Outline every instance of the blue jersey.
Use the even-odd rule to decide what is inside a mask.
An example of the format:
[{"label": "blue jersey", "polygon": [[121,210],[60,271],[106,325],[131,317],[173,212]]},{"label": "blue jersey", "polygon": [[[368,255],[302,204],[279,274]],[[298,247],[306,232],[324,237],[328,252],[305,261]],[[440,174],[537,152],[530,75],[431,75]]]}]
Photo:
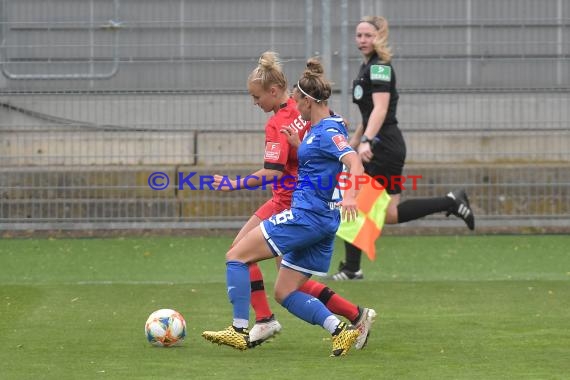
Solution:
[{"label": "blue jersey", "polygon": [[312,126],[299,147],[298,152],[299,168],[297,185],[292,198],[292,208],[306,209],[318,213],[329,213],[335,209],[334,204],[340,200],[340,193],[337,188],[339,174],[342,170],[343,166],[341,159],[346,154],[354,152],[347,140],[348,135],[342,117],[332,116],[322,120],[316,125]]},{"label": "blue jersey", "polygon": [[299,167],[297,184],[292,197],[292,209],[284,211],[263,221],[260,226],[263,234],[274,255],[283,257],[281,265],[309,275],[325,275],[329,268],[334,246],[335,235],[340,222],[340,213],[335,204],[340,198],[340,192],[336,187],[338,183],[338,177],[343,167],[341,160],[344,155],[354,152],[347,142],[347,133],[341,117],[333,116],[322,120],[307,133],[298,150]]}]

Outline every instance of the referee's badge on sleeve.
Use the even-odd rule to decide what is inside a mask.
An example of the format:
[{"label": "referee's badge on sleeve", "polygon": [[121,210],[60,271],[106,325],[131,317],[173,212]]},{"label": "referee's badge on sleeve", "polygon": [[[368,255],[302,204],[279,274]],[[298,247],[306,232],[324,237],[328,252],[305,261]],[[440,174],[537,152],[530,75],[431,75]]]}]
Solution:
[{"label": "referee's badge on sleeve", "polygon": [[266,160],[275,161],[273,160],[278,160],[280,156],[280,143],[276,142],[267,142],[266,144],[264,158]]},{"label": "referee's badge on sleeve", "polygon": [[343,151],[345,149],[349,146],[348,141],[347,141],[345,136],[341,134],[338,134],[334,136],[333,135],[332,139],[339,151]]},{"label": "referee's badge on sleeve", "polygon": [[370,68],[370,79],[373,81],[378,81],[389,82],[391,81],[392,71],[390,66],[384,65],[371,65]]}]

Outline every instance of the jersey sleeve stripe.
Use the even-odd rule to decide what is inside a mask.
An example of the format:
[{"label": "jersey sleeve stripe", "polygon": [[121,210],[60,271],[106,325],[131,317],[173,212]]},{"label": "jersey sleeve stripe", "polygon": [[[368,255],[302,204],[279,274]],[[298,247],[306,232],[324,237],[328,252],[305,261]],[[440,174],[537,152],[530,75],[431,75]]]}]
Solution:
[{"label": "jersey sleeve stripe", "polygon": [[344,153],[339,156],[339,161],[341,161],[344,156],[350,153],[357,153],[353,150],[350,150]]},{"label": "jersey sleeve stripe", "polygon": [[279,171],[284,172],[285,168],[285,165],[277,163],[265,162],[264,163],[264,169],[276,170]]}]

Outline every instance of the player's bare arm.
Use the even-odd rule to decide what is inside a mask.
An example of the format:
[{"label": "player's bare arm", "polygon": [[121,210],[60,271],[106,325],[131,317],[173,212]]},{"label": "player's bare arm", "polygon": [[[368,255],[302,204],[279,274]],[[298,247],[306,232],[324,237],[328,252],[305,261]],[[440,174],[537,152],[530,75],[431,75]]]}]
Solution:
[{"label": "player's bare arm", "polygon": [[[388,109],[390,98],[390,93],[386,92],[379,92],[372,95],[374,107],[370,116],[366,129],[361,136],[366,136],[371,142],[380,130],[384,122]],[[371,148],[372,148],[371,143],[365,143],[358,146],[358,152],[364,162],[368,162],[372,159],[373,155]]]},{"label": "player's bare arm", "polygon": [[[358,194],[358,190],[356,186],[352,186],[345,190],[342,201],[338,203],[342,208],[342,219],[348,221],[352,221],[356,219],[358,212],[356,201],[356,198]],[[351,152],[342,157],[341,161],[349,170],[349,174],[350,178],[354,178],[358,176],[363,176],[364,170],[361,160],[356,152]]]}]

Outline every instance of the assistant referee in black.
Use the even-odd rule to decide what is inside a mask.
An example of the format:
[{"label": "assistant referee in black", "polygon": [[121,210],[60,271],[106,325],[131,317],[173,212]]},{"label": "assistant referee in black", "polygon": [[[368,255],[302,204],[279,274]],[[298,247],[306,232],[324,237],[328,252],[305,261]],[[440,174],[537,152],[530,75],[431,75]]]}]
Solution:
[{"label": "assistant referee in black", "polygon": [[[399,97],[396,84],[396,74],[391,62],[392,55],[388,42],[389,29],[386,19],[376,16],[368,16],[361,19],[356,28],[355,42],[363,57],[363,61],[353,85],[353,102],[357,104],[363,120],[350,140],[350,144],[359,154],[364,164],[365,172],[371,176],[378,176],[382,179],[381,183],[392,198],[387,210],[385,224],[403,223],[439,212],[448,212],[464,220],[468,228],[473,230],[475,225],[474,216],[464,189],[454,190],[439,198],[410,199],[400,203],[401,186],[399,181],[391,181],[401,178],[406,156],[406,145],[396,117],[397,105]],[[363,273],[360,267],[361,259],[361,250],[345,241],[346,256],[345,261],[340,263],[339,272],[330,276],[334,280],[346,280],[363,279]]]}]

